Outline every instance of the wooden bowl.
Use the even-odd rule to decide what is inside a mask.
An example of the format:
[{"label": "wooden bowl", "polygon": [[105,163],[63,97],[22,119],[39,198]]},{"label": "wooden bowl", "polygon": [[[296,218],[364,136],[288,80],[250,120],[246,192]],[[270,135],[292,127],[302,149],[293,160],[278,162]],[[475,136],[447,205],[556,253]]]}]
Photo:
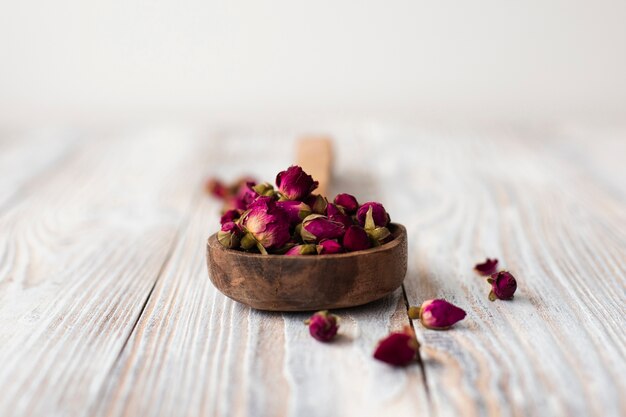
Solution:
[{"label": "wooden bowl", "polygon": [[391,223],[389,227],[393,240],[378,247],[362,251],[340,254],[313,256],[294,256],[253,254],[225,248],[218,242],[215,234],[210,237],[207,244],[207,262],[211,281],[223,294],[237,301],[257,309],[275,311],[305,311],[344,308],[361,305],[382,298],[401,286],[407,270],[407,234],[404,226]]}]

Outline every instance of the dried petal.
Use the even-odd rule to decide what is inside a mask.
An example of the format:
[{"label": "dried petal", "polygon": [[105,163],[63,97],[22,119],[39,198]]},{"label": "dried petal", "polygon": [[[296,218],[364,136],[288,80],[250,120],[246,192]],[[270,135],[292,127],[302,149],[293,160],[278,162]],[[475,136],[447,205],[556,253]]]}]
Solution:
[{"label": "dried petal", "polygon": [[421,306],[419,316],[422,324],[429,329],[440,330],[447,329],[459,321],[465,318],[466,314],[464,310],[442,299],[426,300]]},{"label": "dried petal", "polygon": [[337,241],[333,240],[322,240],[317,246],[317,253],[321,255],[322,254],[334,254],[343,252],[343,247]]},{"label": "dried petal", "polygon": [[345,233],[343,239],[343,246],[348,252],[352,252],[367,249],[371,247],[371,243],[369,238],[365,230],[359,226],[353,225],[348,228]]},{"label": "dried petal", "polygon": [[339,328],[338,320],[338,316],[331,314],[327,311],[319,311],[313,315],[307,320],[305,322],[309,327],[309,331],[312,337],[321,342],[328,342],[334,338]]},{"label": "dried petal", "polygon": [[312,191],[318,187],[318,183],[299,166],[291,166],[286,170],[279,173],[276,178],[276,184],[279,190],[284,197],[290,200],[298,200],[307,197]]},{"label": "dried petal", "polygon": [[302,225],[301,236],[305,242],[318,242],[325,239],[334,239],[342,237],[345,232],[345,228],[342,223],[335,222],[322,215],[314,214],[308,216],[303,220]]},{"label": "dried petal", "polygon": [[361,205],[357,211],[357,219],[360,225],[364,227],[366,226],[366,218],[368,211],[371,207],[371,211],[374,224],[378,227],[386,227],[390,221],[390,218],[383,205],[379,203],[375,202],[368,202]]},{"label": "dried petal", "polygon": [[494,259],[487,258],[484,263],[480,263],[475,265],[474,270],[481,275],[485,276],[489,276],[493,274],[497,271],[498,259],[494,258]]},{"label": "dried petal", "polygon": [[500,272],[492,274],[488,281],[492,285],[492,289],[489,295],[490,300],[493,301],[497,298],[498,299],[507,300],[512,299],[517,288],[517,283],[515,278],[510,272],[506,271],[500,271]]},{"label": "dried petal", "polygon": [[394,366],[405,366],[416,360],[417,353],[419,346],[413,330],[407,325],[402,332],[396,332],[392,333],[380,341],[374,353],[374,358]]},{"label": "dried petal", "polygon": [[343,193],[337,195],[334,200],[335,204],[343,207],[347,214],[351,215],[357,212],[358,207],[358,203],[355,197],[349,194]]}]

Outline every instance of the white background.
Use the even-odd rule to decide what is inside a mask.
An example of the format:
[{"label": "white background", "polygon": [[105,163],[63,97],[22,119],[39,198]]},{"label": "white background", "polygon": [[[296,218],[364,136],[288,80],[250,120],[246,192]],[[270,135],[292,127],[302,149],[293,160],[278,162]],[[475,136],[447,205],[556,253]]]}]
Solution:
[{"label": "white background", "polygon": [[303,1],[115,0],[0,0],[0,125],[48,123],[71,123],[166,119],[242,121],[291,119],[299,117],[467,119],[547,120],[562,119],[623,121],[626,116],[626,0],[578,1],[436,0],[424,1]]}]

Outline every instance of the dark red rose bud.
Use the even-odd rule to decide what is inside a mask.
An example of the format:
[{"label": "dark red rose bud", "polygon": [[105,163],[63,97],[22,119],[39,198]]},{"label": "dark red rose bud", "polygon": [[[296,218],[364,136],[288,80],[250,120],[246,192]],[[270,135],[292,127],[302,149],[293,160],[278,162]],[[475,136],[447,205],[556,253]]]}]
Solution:
[{"label": "dark red rose bud", "polygon": [[492,285],[492,289],[489,295],[489,298],[492,302],[496,299],[508,300],[512,299],[517,288],[517,284],[516,280],[512,274],[507,271],[500,271],[500,272],[492,274],[488,281]]},{"label": "dark red rose bud", "polygon": [[232,249],[239,247],[240,242],[243,232],[239,225],[233,222],[227,222],[222,225],[221,230],[217,234],[217,239],[223,246],[227,248]]},{"label": "dark red rose bud", "polygon": [[339,194],[335,197],[334,202],[337,205],[343,207],[347,214],[351,215],[356,213],[358,207],[358,203],[355,197],[349,194],[343,193],[344,194]]},{"label": "dark red rose bud", "polygon": [[241,212],[240,211],[235,209],[232,209],[227,211],[221,216],[220,222],[223,226],[226,223],[235,221],[236,220],[241,216]]},{"label": "dark red rose bud", "polygon": [[[286,214],[283,210],[276,206],[276,202],[270,197],[260,197],[251,204],[249,208],[241,217],[241,224],[248,233],[257,243],[257,247],[261,253],[267,254],[266,249],[276,249],[285,245],[291,238],[289,231],[290,227],[288,219]],[[246,245],[244,246],[249,246],[249,236],[244,236]],[[242,247],[244,242],[242,239]]]},{"label": "dark red rose bud", "polygon": [[489,276],[493,274],[497,271],[498,259],[491,259],[487,258],[485,262],[481,263],[475,265],[474,270],[481,275],[485,276]]},{"label": "dark red rose bud", "polygon": [[214,178],[209,178],[205,184],[205,188],[206,192],[218,198],[223,199],[229,195],[229,191],[227,186],[223,182],[218,179]]},{"label": "dark red rose bud", "polygon": [[440,330],[447,329],[459,321],[465,318],[466,314],[465,311],[454,305],[442,299],[426,300],[422,305],[419,312],[419,317],[423,325],[429,329]]},{"label": "dark red rose bud", "polygon": [[276,184],[279,190],[284,197],[290,200],[297,200],[302,199],[309,195],[312,191],[318,187],[318,182],[314,181],[312,177],[302,170],[301,166],[291,166],[286,170],[279,173],[276,178]]},{"label": "dark red rose bud", "polygon": [[360,225],[367,228],[366,225],[366,217],[368,212],[371,206],[371,213],[373,220],[375,226],[380,227],[386,227],[390,221],[389,216],[382,204],[375,202],[368,202],[361,205],[357,211],[357,219]]},{"label": "dark red rose bud", "polygon": [[309,331],[312,337],[321,342],[328,342],[334,338],[339,328],[338,320],[338,316],[331,314],[327,311],[319,311],[304,322],[309,326]]},{"label": "dark red rose bud", "polygon": [[276,204],[277,206],[285,211],[288,217],[289,221],[292,226],[300,222],[312,213],[311,208],[306,204],[304,202],[291,200],[286,200],[282,201],[278,201]]},{"label": "dark red rose bud", "polygon": [[348,228],[345,233],[343,239],[343,246],[347,252],[352,252],[367,249],[371,247],[371,243],[369,238],[365,230],[359,226],[353,225]]},{"label": "dark red rose bud", "polygon": [[334,239],[342,237],[345,231],[345,227],[340,223],[332,221],[325,216],[317,214],[313,214],[308,216],[303,220],[301,234],[302,239],[306,242],[319,242],[325,239]]},{"label": "dark red rose bud", "polygon": [[343,252],[343,248],[337,241],[333,240],[325,240],[320,242],[317,246],[317,253],[321,255],[322,254],[334,254]]},{"label": "dark red rose bud", "polygon": [[317,248],[315,244],[304,244],[302,245],[298,245],[294,246],[285,253],[286,256],[295,256],[310,255],[314,255],[318,253]]},{"label": "dark red rose bud", "polygon": [[411,327],[406,326],[402,332],[396,332],[392,333],[380,341],[374,353],[374,358],[394,366],[405,366],[416,360],[419,344]]},{"label": "dark red rose bud", "polygon": [[327,211],[327,207],[328,203],[326,198],[317,194],[313,194],[303,199],[304,202],[311,208],[313,213],[325,215]]},{"label": "dark red rose bud", "polygon": [[329,219],[343,224],[347,228],[354,224],[351,218],[342,211],[343,210],[334,204],[330,203],[327,206],[326,213]]}]

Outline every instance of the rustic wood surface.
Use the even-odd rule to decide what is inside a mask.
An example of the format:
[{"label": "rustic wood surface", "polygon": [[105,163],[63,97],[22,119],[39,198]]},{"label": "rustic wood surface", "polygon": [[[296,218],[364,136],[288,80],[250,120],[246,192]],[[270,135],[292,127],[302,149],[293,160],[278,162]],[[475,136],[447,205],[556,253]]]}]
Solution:
[{"label": "rustic wood surface", "polygon": [[[342,319],[339,339],[329,345],[313,341],[302,322],[308,314],[258,312],[221,295],[208,280],[205,255],[207,237],[217,229],[219,204],[202,194],[202,181],[207,174],[231,178],[246,172],[270,180],[293,160],[293,131],[262,131],[167,128],[109,130],[105,132],[72,131],[0,132],[0,416],[381,416],[626,416],[626,167],[626,129],[597,129],[532,127],[466,128],[389,127],[373,125],[335,125],[326,130],[337,137],[332,191],[351,191],[361,200],[382,200],[395,221],[407,226],[409,242],[408,271],[404,287],[380,301],[360,307],[335,311]],[[405,308],[433,297],[444,297],[468,311],[467,318],[449,331],[432,331],[412,322],[421,343],[419,362],[402,370],[389,367],[371,358],[376,342],[389,332],[410,324]],[[472,271],[475,262],[494,256],[518,278],[519,289],[513,301],[488,301],[489,286]]]}]

